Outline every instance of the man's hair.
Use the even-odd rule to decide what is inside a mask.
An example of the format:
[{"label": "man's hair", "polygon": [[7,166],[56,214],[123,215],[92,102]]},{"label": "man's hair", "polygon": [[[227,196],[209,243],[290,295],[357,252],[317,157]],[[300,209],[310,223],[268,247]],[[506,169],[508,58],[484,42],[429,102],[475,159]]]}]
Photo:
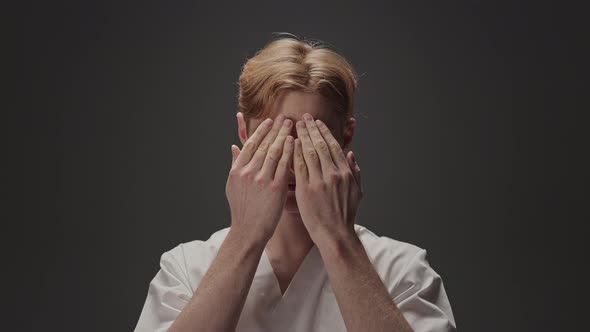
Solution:
[{"label": "man's hair", "polygon": [[304,39],[290,33],[279,33],[278,37],[268,43],[243,65],[239,80],[239,93],[238,97],[239,111],[242,112],[246,121],[252,118],[265,118],[269,115],[273,101],[282,90],[290,89],[305,92],[317,92],[329,100],[334,107],[334,111],[338,112],[344,120],[353,114],[354,102],[354,95],[357,88],[357,75],[351,64],[335,50],[321,41]]}]

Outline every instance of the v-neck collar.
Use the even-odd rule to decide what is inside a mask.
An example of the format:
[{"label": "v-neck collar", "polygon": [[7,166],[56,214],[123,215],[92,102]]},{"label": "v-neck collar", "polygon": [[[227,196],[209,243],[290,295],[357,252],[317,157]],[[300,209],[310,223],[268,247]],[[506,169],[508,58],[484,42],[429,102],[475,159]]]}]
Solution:
[{"label": "v-neck collar", "polygon": [[268,256],[265,248],[261,258],[259,276],[266,285],[266,293],[268,297],[268,307],[270,315],[277,315],[281,316],[281,312],[290,308],[301,299],[301,295],[306,293],[312,283],[319,281],[318,278],[322,278],[326,277],[322,259],[317,247],[314,244],[307,253],[294,275],[284,293],[281,293],[280,285]]},{"label": "v-neck collar", "polygon": [[[326,315],[327,319],[339,319],[339,311],[319,249],[314,244],[303,259],[284,293],[281,293],[280,286],[265,248],[261,256],[242,314],[239,325],[246,330],[269,331],[280,331],[287,332],[314,329],[304,323],[314,321],[316,315],[322,316]],[[357,236],[362,226],[355,225]],[[340,331],[345,329],[342,321]]]}]

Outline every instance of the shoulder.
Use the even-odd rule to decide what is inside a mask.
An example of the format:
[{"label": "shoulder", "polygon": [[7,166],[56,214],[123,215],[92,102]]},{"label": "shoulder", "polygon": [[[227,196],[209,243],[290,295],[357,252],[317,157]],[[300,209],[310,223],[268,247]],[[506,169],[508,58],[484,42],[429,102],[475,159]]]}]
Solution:
[{"label": "shoulder", "polygon": [[420,266],[427,265],[426,256],[426,250],[413,244],[401,241],[385,236],[379,236],[367,228],[361,225],[355,224],[355,230],[370,260],[386,286],[390,292],[394,297],[403,292],[403,285],[408,278],[415,279],[416,267]]},{"label": "shoulder", "polygon": [[382,263],[382,261],[399,265],[405,265],[425,251],[424,249],[412,244],[394,239],[386,236],[377,235],[366,227],[358,224],[354,224],[355,230],[358,237],[361,241],[368,255],[374,263]]},{"label": "shoulder", "polygon": [[393,300],[402,312],[415,331],[456,331],[456,326],[452,310],[440,275],[432,269],[426,257],[427,251],[415,245],[400,241],[384,236],[378,236],[363,226],[355,225],[355,230],[374,266]]},{"label": "shoulder", "polygon": [[196,289],[198,283],[209,267],[216,255],[230,228],[226,227],[215,232],[206,240],[195,240],[181,243],[169,250],[163,253],[161,257],[161,265],[174,264],[179,272],[183,274],[188,281],[192,289]]},{"label": "shoulder", "polygon": [[230,228],[226,227],[215,232],[206,240],[195,240],[181,243],[170,250],[164,253],[164,255],[171,256],[179,260],[200,261],[206,260],[209,258],[214,258],[225,238]]}]

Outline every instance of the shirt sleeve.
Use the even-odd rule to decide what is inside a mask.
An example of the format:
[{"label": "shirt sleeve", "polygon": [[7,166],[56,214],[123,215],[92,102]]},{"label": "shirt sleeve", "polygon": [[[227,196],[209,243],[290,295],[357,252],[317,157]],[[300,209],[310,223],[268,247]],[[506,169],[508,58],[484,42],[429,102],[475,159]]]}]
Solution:
[{"label": "shirt sleeve", "polygon": [[192,296],[192,292],[184,272],[181,265],[171,252],[166,252],[161,256],[160,263],[160,269],[150,283],[147,296],[134,332],[156,332],[167,331],[184,307],[190,300]]},{"label": "shirt sleeve", "polygon": [[430,266],[426,258],[426,250],[421,249],[414,258],[409,261],[396,288],[401,289],[401,293],[393,299],[396,304],[408,322],[415,332],[447,332],[456,331],[456,325],[450,304],[441,278]]}]

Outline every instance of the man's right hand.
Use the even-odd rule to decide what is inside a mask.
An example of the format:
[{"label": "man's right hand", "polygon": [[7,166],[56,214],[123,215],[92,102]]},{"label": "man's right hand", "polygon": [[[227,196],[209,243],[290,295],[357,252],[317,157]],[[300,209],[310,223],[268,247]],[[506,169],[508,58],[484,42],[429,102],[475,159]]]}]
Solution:
[{"label": "man's right hand", "polygon": [[239,230],[252,239],[264,241],[268,241],[274,232],[286,201],[288,185],[288,173],[291,167],[293,155],[294,139],[290,136],[292,121],[279,114],[274,121],[268,118],[261,123],[252,136],[247,139],[241,151],[237,146],[232,145],[232,165],[226,185],[226,195],[231,209],[231,228]]},{"label": "man's right hand", "polygon": [[[232,145],[232,165],[226,185],[226,193],[231,210],[231,228],[189,302],[182,309],[168,330],[172,332],[197,331],[231,331],[235,330],[265,246],[274,232],[286,200],[289,174],[293,156],[294,140],[289,134],[293,125],[290,120],[286,120],[287,127],[283,126],[284,116],[279,113],[274,122],[270,118],[262,122],[253,135],[245,142],[242,152],[237,146]],[[169,311],[166,311],[165,319],[169,319]],[[162,274],[163,278],[168,279],[168,274]],[[165,308],[169,310],[176,310],[176,308]]]}]

